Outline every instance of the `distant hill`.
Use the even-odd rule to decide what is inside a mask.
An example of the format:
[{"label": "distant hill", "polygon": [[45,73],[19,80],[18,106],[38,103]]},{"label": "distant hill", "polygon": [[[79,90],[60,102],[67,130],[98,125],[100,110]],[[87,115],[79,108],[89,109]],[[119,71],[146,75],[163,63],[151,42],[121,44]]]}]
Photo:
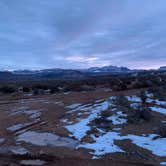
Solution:
[{"label": "distant hill", "polygon": [[31,80],[54,79],[83,79],[89,77],[104,75],[110,75],[129,74],[148,73],[160,72],[164,72],[166,71],[166,67],[161,67],[157,70],[132,70],[126,67],[109,66],[105,66],[103,67],[94,67],[86,69],[79,69],[75,70],[69,69],[61,69],[57,68],[53,69],[37,70],[25,70],[7,71],[0,71],[0,80],[26,80],[33,79]]},{"label": "distant hill", "polygon": [[102,67],[93,67],[86,70],[89,72],[98,72],[111,73],[109,72],[114,73],[120,73],[123,72],[121,73],[125,72],[129,72],[133,71],[127,68],[128,67],[124,67],[110,66],[106,66]]},{"label": "distant hill", "polygon": [[164,67],[160,67],[159,70],[166,71],[166,66],[162,66]]}]

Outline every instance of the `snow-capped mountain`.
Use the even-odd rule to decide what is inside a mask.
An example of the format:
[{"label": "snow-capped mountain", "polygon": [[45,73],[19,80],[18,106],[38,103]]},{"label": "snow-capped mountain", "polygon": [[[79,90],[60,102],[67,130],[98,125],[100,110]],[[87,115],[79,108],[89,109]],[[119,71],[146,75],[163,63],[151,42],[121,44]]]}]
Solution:
[{"label": "snow-capped mountain", "polygon": [[125,72],[129,72],[133,71],[127,68],[128,67],[124,67],[110,66],[106,66],[102,67],[93,67],[86,70],[89,72],[93,72],[97,73],[97,72],[112,73],[121,73]]}]

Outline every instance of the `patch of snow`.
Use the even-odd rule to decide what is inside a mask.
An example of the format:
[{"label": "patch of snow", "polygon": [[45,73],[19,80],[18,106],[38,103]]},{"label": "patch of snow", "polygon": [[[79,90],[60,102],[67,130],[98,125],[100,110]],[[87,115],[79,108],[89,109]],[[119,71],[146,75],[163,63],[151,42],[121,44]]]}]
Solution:
[{"label": "patch of snow", "polygon": [[95,141],[95,143],[85,143],[81,145],[78,146],[78,148],[84,148],[93,150],[95,151],[90,153],[94,155],[93,159],[94,158],[96,158],[100,156],[108,153],[123,152],[124,152],[123,150],[116,145],[114,144],[114,140],[121,140],[123,139],[118,133],[114,132],[109,132],[99,137],[93,137],[93,138]]},{"label": "patch of snow", "polygon": [[155,102],[157,105],[166,106],[166,101],[155,100]]},{"label": "patch of snow", "polygon": [[137,96],[133,95],[134,96],[127,96],[125,97],[129,100],[127,101],[134,102],[141,102],[141,98]]},{"label": "patch of snow", "polygon": [[60,121],[66,124],[72,124],[74,122],[67,120],[69,119],[63,119]]},{"label": "patch of snow", "polygon": [[160,165],[162,165],[166,166],[166,162],[161,162]]},{"label": "patch of snow", "polygon": [[117,112],[113,115],[112,116],[107,118],[109,120],[111,120],[113,125],[116,125],[123,124],[127,123],[127,120],[123,117],[126,117],[126,114],[124,114],[120,111]]},{"label": "patch of snow", "polygon": [[152,103],[156,101],[150,98],[147,98],[146,101],[148,103]]},{"label": "patch of snow", "polygon": [[94,106],[89,106],[91,107],[86,109],[91,110],[90,114],[87,118],[83,119],[82,118],[79,122],[72,125],[69,125],[65,127],[66,129],[72,133],[72,137],[73,135],[76,139],[81,140],[86,134],[86,132],[90,130],[90,126],[88,126],[89,122],[90,122],[99,116],[97,115],[103,111],[105,111],[109,108],[110,104],[108,101],[104,101],[104,102],[97,104],[92,105]]},{"label": "patch of snow", "polygon": [[64,103],[60,101],[58,102],[53,103],[60,106],[64,106]]},{"label": "patch of snow", "polygon": [[31,93],[25,93],[24,96],[28,96],[29,97],[34,95]]},{"label": "patch of snow", "polygon": [[68,109],[75,109],[81,105],[80,103],[76,103],[72,104],[68,106],[65,107]]},{"label": "patch of snow", "polygon": [[134,135],[120,136],[120,134],[115,132],[107,132],[107,133],[99,137],[92,136],[93,140],[94,138],[95,143],[84,143],[78,146],[78,148],[84,148],[93,150],[95,151],[90,153],[94,155],[94,157],[95,157],[109,153],[121,152],[125,152],[116,145],[114,143],[115,140],[124,140],[129,139],[131,140],[133,144],[135,144],[140,147],[146,149],[150,151],[155,155],[159,156],[164,157],[166,156],[166,138],[162,138],[154,139],[157,135],[153,134],[149,134],[148,136],[140,136]]},{"label": "patch of snow", "polygon": [[17,141],[22,141],[28,143],[30,143],[34,145],[43,146],[55,146],[59,147],[57,146],[62,146],[71,148],[75,148],[77,145],[77,141],[76,141],[73,139],[69,138],[61,137],[55,134],[49,133],[44,132],[44,133],[32,131],[28,131],[22,134],[17,137]]},{"label": "patch of snow", "polygon": [[41,112],[34,112],[36,113],[32,113],[32,116],[31,114],[29,118],[34,119],[39,118],[41,116]]},{"label": "patch of snow", "polygon": [[63,123],[67,123],[68,121],[68,119],[63,119],[61,120]]},{"label": "patch of snow", "polygon": [[80,112],[79,111],[78,116],[85,115],[89,115],[89,112]]},{"label": "patch of snow", "polygon": [[145,137],[141,136],[131,135],[126,136],[126,140],[127,138],[132,140],[132,142],[138,146],[139,146],[150,151],[154,154],[158,156],[165,157],[166,155],[166,138],[153,139],[158,135],[152,134],[148,135],[150,136]]},{"label": "patch of snow", "polygon": [[26,106],[23,106],[19,108],[15,108],[15,109],[11,111],[13,112],[9,115],[13,116],[11,115],[16,115],[21,113],[24,112],[30,108]]},{"label": "patch of snow", "polygon": [[166,115],[166,109],[165,108],[155,107],[149,107],[151,110],[162,114]]},{"label": "patch of snow", "polygon": [[17,124],[7,128],[7,130],[12,131],[13,132],[18,130],[24,127],[25,127],[31,123],[26,123],[24,124]]},{"label": "patch of snow", "polygon": [[10,115],[25,114],[31,116],[28,118],[32,119],[35,119],[40,117],[41,115],[41,111],[43,110],[30,110],[29,107],[23,107],[15,109],[15,111],[11,114]]},{"label": "patch of snow", "polygon": [[90,104],[85,105],[81,105],[80,103],[80,105],[75,107],[75,108],[68,111],[67,113],[72,114],[70,113],[74,113],[78,111],[86,111],[84,110],[89,111],[91,109]]},{"label": "patch of snow", "polygon": [[151,98],[155,97],[154,96],[153,93],[150,93],[146,91],[145,93],[146,97]]},{"label": "patch of snow", "polygon": [[42,160],[36,159],[32,160],[23,160],[19,163],[22,165],[35,166],[40,166],[45,164],[46,162]]},{"label": "patch of snow", "polygon": [[157,105],[162,106],[166,106],[166,101],[161,101],[157,99],[156,100],[149,98],[146,100],[146,102],[151,103],[155,103]]},{"label": "patch of snow", "polygon": [[71,93],[72,92],[65,92],[62,94],[67,95]]},{"label": "patch of snow", "polygon": [[114,128],[111,130],[116,131],[120,131],[122,129],[120,128]]},{"label": "patch of snow", "polygon": [[142,105],[139,103],[131,103],[130,106],[131,108],[136,109],[140,107]]},{"label": "patch of snow", "polygon": [[28,150],[22,147],[13,147],[11,150],[12,153],[19,155],[24,155],[29,153]]}]

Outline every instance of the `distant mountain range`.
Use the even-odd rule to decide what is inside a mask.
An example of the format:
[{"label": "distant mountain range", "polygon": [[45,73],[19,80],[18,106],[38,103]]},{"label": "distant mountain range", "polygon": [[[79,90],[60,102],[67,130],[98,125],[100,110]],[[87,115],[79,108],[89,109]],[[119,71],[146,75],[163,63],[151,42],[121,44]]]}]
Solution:
[{"label": "distant mountain range", "polygon": [[157,70],[132,70],[128,68],[124,67],[110,66],[106,66],[102,67],[94,67],[86,69],[78,69],[74,70],[70,69],[57,69],[59,68],[54,69],[36,70],[25,70],[7,71],[0,71],[0,80],[8,80],[29,79],[81,79],[94,76],[107,75],[126,74],[130,74],[144,72],[161,72],[166,71],[166,66],[162,67],[161,67]]}]

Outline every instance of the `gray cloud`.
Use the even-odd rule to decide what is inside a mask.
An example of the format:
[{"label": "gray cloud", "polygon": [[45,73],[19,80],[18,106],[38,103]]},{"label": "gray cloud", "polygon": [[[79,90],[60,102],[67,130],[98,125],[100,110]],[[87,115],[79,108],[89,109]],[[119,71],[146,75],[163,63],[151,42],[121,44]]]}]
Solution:
[{"label": "gray cloud", "polygon": [[119,65],[134,68],[149,68],[158,67],[162,65],[166,65],[166,46],[165,48],[166,40],[166,25],[165,21],[166,13],[166,4],[165,0],[108,0],[103,1],[99,0],[76,0],[78,1],[64,0],[59,1],[51,0],[13,0],[0,0],[0,68],[9,68],[13,69],[26,68],[30,69],[35,68],[54,68],[58,67],[67,68],[82,68],[94,66],[115,65]]}]

